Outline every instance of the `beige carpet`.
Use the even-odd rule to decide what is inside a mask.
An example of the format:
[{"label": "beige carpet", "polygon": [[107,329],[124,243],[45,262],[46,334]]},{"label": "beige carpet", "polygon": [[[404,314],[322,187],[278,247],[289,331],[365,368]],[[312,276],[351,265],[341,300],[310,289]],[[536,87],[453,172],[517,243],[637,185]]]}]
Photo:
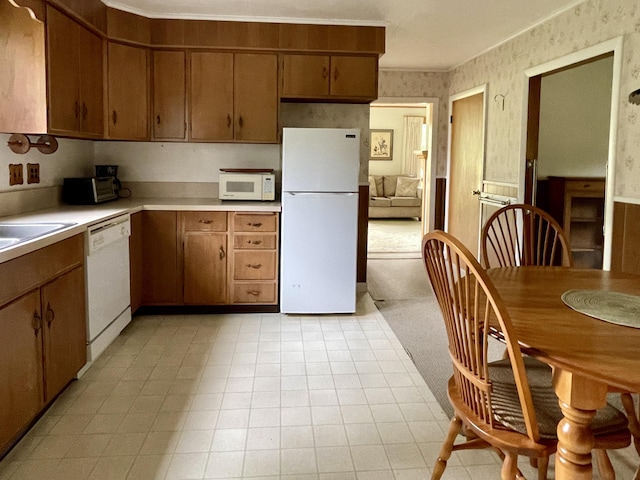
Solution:
[{"label": "beige carpet", "polygon": [[421,239],[422,239],[420,222],[414,219],[377,219],[373,220],[369,220],[368,235],[368,258],[420,258]]}]

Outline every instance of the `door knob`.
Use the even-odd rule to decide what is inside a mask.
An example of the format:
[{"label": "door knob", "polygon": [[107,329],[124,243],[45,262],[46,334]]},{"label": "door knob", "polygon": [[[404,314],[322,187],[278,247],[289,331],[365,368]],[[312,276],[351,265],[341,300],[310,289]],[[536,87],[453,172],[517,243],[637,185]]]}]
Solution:
[{"label": "door knob", "polygon": [[472,194],[475,195],[479,195],[481,194],[481,190],[477,189],[476,190],[472,190]]}]

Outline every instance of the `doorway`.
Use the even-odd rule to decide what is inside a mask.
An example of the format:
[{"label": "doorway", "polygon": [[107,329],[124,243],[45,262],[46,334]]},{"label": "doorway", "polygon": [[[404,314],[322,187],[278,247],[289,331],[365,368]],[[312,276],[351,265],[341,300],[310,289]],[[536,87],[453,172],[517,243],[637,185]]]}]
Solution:
[{"label": "doorway", "polygon": [[[370,149],[369,173],[370,189],[367,253],[369,259],[420,258],[421,241],[423,234],[433,228],[435,201],[435,158],[431,155],[437,143],[436,134],[438,100],[428,98],[381,98],[370,106]],[[407,185],[415,183],[415,193],[404,191],[401,199],[395,199],[395,190],[400,178],[408,180]],[[383,140],[386,155],[380,155],[372,149]]]},{"label": "doorway", "polygon": [[[578,216],[595,215],[600,224],[594,231],[604,226],[604,238],[596,245],[575,245],[578,256],[590,255],[591,259],[584,265],[608,270],[610,265],[617,120],[622,39],[617,38],[526,71],[525,98],[528,98],[528,108],[523,112],[527,117],[527,138],[523,146],[525,162],[522,166],[520,180],[520,198],[553,213],[568,231],[573,224],[571,210],[565,212],[564,205],[571,205],[572,195],[564,191],[559,194],[557,188],[549,185],[563,185],[569,182],[586,180],[592,190],[596,179],[602,185],[601,200],[594,202],[592,191],[584,204],[599,205],[579,212]],[[584,218],[577,218],[575,225],[582,231],[585,226]],[[567,113],[578,115],[578,120],[563,119]],[[592,250],[594,246],[599,261],[594,263]],[[593,108],[588,114],[583,108]],[[559,106],[564,102],[569,102],[568,106]]]}]

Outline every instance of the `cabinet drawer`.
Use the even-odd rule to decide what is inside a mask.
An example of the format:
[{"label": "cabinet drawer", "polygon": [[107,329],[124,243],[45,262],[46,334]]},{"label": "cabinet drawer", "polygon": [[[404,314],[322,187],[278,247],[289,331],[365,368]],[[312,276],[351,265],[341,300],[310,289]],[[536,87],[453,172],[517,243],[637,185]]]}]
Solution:
[{"label": "cabinet drawer", "polygon": [[275,232],[277,229],[277,215],[273,212],[268,214],[234,214],[234,232]]},{"label": "cabinet drawer", "polygon": [[184,231],[227,231],[227,212],[182,212],[181,214],[183,221]]},{"label": "cabinet drawer", "polygon": [[233,303],[276,303],[276,284],[271,282],[259,283],[261,282],[256,282],[252,283],[235,283],[233,287]]},{"label": "cabinet drawer", "polygon": [[241,251],[239,252],[234,252],[234,280],[268,280],[275,279],[276,267],[276,251]]},{"label": "cabinet drawer", "polygon": [[276,249],[276,234],[236,234],[234,237],[234,249]]},{"label": "cabinet drawer", "polygon": [[598,179],[590,180],[586,179],[584,180],[576,180],[566,181],[565,189],[568,194],[593,193],[604,194],[604,181]]}]

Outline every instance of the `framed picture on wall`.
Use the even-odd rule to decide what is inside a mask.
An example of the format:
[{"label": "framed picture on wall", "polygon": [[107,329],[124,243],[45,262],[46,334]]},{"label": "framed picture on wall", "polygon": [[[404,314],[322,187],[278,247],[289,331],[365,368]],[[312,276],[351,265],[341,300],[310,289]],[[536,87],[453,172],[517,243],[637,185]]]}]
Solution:
[{"label": "framed picture on wall", "polygon": [[393,129],[370,129],[370,160],[392,160],[393,156]]}]

